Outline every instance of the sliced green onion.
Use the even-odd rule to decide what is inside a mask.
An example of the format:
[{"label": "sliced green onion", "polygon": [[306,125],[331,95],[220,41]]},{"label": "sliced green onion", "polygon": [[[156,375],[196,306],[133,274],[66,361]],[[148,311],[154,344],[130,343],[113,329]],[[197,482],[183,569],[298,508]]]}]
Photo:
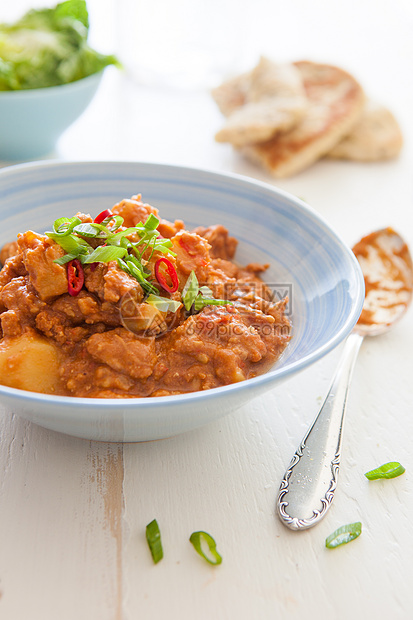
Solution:
[{"label": "sliced green onion", "polygon": [[194,307],[196,311],[199,311],[208,305],[216,305],[221,306],[229,304],[232,305],[232,302],[228,300],[223,300],[211,299],[202,297],[202,295],[198,295],[195,300],[194,303]]},{"label": "sliced green onion", "polygon": [[[196,312],[199,311],[208,305],[217,305],[221,306],[229,304],[233,305],[232,302],[228,300],[224,300],[214,299],[212,296],[213,294],[210,288],[206,286],[199,287],[198,280],[194,271],[191,271],[182,291],[182,300],[187,311],[189,311],[193,305]],[[203,297],[204,293],[211,297]]]},{"label": "sliced green onion", "polygon": [[112,223],[110,231],[114,231],[121,227],[124,221],[124,218],[118,215],[111,215],[103,220],[101,223],[103,226],[107,227],[109,223]]},{"label": "sliced green onion", "polygon": [[156,230],[160,222],[160,221],[155,215],[151,213],[148,217],[144,224],[144,227],[149,230]]},{"label": "sliced green onion", "polygon": [[113,235],[106,227],[101,224],[93,223],[83,223],[78,225],[73,228],[73,232],[83,237],[92,238],[98,238],[96,237],[104,238]]},{"label": "sliced green onion", "polygon": [[170,249],[173,243],[169,244],[165,243],[165,242],[170,240],[160,239],[156,239],[153,245],[153,250],[164,254],[168,253],[175,257],[177,256],[175,252]]},{"label": "sliced green onion", "polygon": [[125,261],[119,258],[117,260],[119,267],[124,271],[136,279],[140,284],[143,290],[144,290],[148,293],[152,293],[157,294],[159,289],[156,288],[147,280],[145,275],[142,270],[143,269],[142,265],[138,262],[136,258],[130,255],[125,255]]},{"label": "sliced green onion", "polygon": [[[138,280],[139,283],[143,285],[146,281],[146,277],[138,267],[130,261],[128,259],[127,264],[127,265],[129,272],[129,274],[133,276],[134,278]],[[157,290],[154,292],[158,292]],[[129,257],[124,257],[127,258]],[[155,291],[150,291],[153,292]]]},{"label": "sliced green onion", "polygon": [[107,245],[109,246],[99,246],[93,250],[93,252],[84,257],[81,257],[81,263],[86,264],[97,262],[101,262],[106,263],[117,259],[118,258],[123,258],[127,253],[127,249],[121,247],[113,246]]},{"label": "sliced green onion", "polygon": [[157,238],[156,242],[157,246],[158,244],[166,247],[169,248],[173,246],[171,239],[165,238]]},{"label": "sliced green onion", "polygon": [[[192,533],[189,539],[192,544],[199,555],[205,559],[209,563],[213,565],[218,565],[222,563],[222,556],[218,552],[216,548],[216,544],[214,539],[207,533],[203,531],[198,531]],[[207,548],[207,554],[204,550],[205,545]]]},{"label": "sliced green onion", "polygon": [[211,289],[207,286],[205,285],[200,287],[199,288],[199,292],[203,294],[202,295],[207,297],[208,298],[213,298],[213,293]]},{"label": "sliced green onion", "polygon": [[182,305],[180,302],[163,297],[154,294],[150,294],[145,301],[156,308],[161,312],[176,312]]},{"label": "sliced green onion", "polygon": [[153,560],[155,564],[159,562],[163,557],[163,550],[160,531],[157,521],[155,519],[146,526],[146,537],[152,556]]},{"label": "sliced green onion", "polygon": [[154,251],[153,247],[156,240],[156,237],[152,235],[149,238],[146,242],[146,243],[145,247],[141,250],[140,254],[141,260],[143,255],[150,247],[151,249],[149,260],[152,256]]},{"label": "sliced green onion", "polygon": [[345,525],[337,529],[330,535],[326,539],[325,544],[327,548],[335,548],[341,545],[349,543],[360,535],[362,531],[362,526],[361,522],[357,522]]},{"label": "sliced green onion", "polygon": [[80,253],[81,252],[74,254],[65,254],[64,256],[54,260],[53,262],[60,265],[63,265],[79,257]]},{"label": "sliced green onion", "polygon": [[142,263],[136,257],[132,255],[129,255],[125,257],[125,259],[127,263],[131,263],[136,266],[139,270],[140,271],[142,271],[143,267]]},{"label": "sliced green onion", "polygon": [[[65,225],[67,229],[70,224],[70,219],[66,217],[61,217],[54,221],[53,225],[53,229],[55,233],[64,233],[63,229]],[[81,222],[80,218],[78,223],[82,223]]]},{"label": "sliced green onion", "polygon": [[405,468],[398,462],[389,462],[377,468],[365,473],[365,475],[369,480],[384,479],[389,479],[397,477],[401,475],[405,472]]},{"label": "sliced green onion", "polygon": [[158,233],[156,230],[150,230],[141,225],[139,225],[135,227],[135,232],[136,234],[137,232],[140,237],[140,241],[136,244],[137,246],[141,244],[154,237],[157,237]]},{"label": "sliced green onion", "polygon": [[112,243],[117,240],[129,235],[136,233],[136,227],[131,227],[124,230],[114,234],[110,239],[109,242]]},{"label": "sliced green onion", "polygon": [[132,275],[128,266],[126,262],[121,259],[118,258],[116,259],[119,267],[129,275]]},{"label": "sliced green onion", "polygon": [[[121,238],[120,239],[119,244],[120,246],[128,249],[132,247],[132,245],[130,241],[127,238],[123,237]],[[110,239],[109,238],[108,243],[112,243],[112,239]]]},{"label": "sliced green onion", "polygon": [[189,311],[194,303],[199,291],[199,287],[198,280],[194,271],[192,270],[186,282],[182,291],[182,300],[184,304],[186,310]]},{"label": "sliced green onion", "polygon": [[75,217],[69,218],[64,217],[56,219],[53,225],[53,234],[60,236],[65,236],[71,233],[73,229],[76,225],[81,224],[81,220],[77,216],[73,216]]},{"label": "sliced green onion", "polygon": [[[156,240],[156,231],[152,234],[147,234],[143,233],[141,239],[136,243],[130,242],[130,247],[136,256],[139,261],[141,261],[144,254],[153,242],[154,244]],[[153,252],[153,248],[151,254],[151,256]]]},{"label": "sliced green onion", "polygon": [[78,255],[81,253],[87,253],[88,249],[91,249],[91,247],[87,242],[80,238],[72,234],[62,236],[52,233],[46,233],[46,235],[60,245],[65,252]]},{"label": "sliced green onion", "polygon": [[[155,251],[166,254],[173,253],[169,248],[173,245],[170,239],[157,238],[159,234],[157,230],[160,220],[153,214],[149,215],[144,224],[141,222],[136,226],[116,232],[123,224],[123,217],[111,214],[101,222],[84,223],[77,215],[71,218],[62,217],[55,220],[52,231],[46,232],[46,235],[60,245],[65,252],[65,256],[57,258],[55,262],[62,265],[79,258],[84,265],[99,262],[105,263],[113,260],[117,260],[119,267],[139,282],[145,292],[157,296],[159,290],[148,280],[152,273],[143,265],[142,256],[148,249],[152,256]],[[175,311],[181,306],[179,302],[168,300],[160,302],[163,307],[168,307],[168,311]],[[94,248],[88,243],[87,239],[105,240],[105,245]],[[137,235],[138,239],[135,243],[126,238],[131,235]]]}]

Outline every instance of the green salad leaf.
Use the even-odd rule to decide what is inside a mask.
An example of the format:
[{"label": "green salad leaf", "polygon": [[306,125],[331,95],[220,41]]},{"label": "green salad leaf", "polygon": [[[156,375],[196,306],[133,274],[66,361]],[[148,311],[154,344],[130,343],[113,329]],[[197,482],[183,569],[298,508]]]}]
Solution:
[{"label": "green salad leaf", "polygon": [[75,81],[96,73],[111,64],[119,65],[115,56],[102,54],[92,49],[87,43],[89,22],[86,0],[67,0],[53,7],[29,11],[13,24],[0,24],[0,90],[18,90],[50,87]]}]

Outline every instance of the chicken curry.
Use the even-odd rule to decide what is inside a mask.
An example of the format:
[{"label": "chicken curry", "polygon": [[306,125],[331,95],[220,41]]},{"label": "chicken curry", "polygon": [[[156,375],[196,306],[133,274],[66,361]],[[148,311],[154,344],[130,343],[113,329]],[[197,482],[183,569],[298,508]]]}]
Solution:
[{"label": "chicken curry", "polygon": [[119,203],[95,217],[81,213],[55,221],[52,230],[42,234],[30,231],[19,234],[17,240],[4,246],[1,252],[0,295],[0,383],[9,387],[64,396],[100,398],[129,398],[172,395],[209,389],[245,380],[267,371],[280,356],[289,342],[291,327],[286,311],[288,299],[275,299],[259,276],[268,266],[253,263],[242,268],[233,261],[237,242],[221,224],[187,231],[182,220],[171,222],[161,218],[156,208],[142,202],[140,194]]}]

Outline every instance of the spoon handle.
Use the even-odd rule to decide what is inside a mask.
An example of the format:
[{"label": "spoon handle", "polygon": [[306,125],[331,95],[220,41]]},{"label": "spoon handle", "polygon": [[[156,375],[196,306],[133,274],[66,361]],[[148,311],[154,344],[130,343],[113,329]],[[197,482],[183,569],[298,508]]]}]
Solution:
[{"label": "spoon handle", "polygon": [[337,484],[344,417],[349,387],[357,355],[364,337],[352,331],[346,342],[337,370],[326,398],[317,416],[301,442],[294,455],[281,483],[277,500],[277,513],[284,524],[292,530],[302,530],[314,526],[324,517],[333,500]]}]

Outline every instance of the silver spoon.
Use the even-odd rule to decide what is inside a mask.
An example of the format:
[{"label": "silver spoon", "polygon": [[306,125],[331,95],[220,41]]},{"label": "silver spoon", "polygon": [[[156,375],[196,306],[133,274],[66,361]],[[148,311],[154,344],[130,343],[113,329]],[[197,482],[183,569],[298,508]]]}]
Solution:
[{"label": "silver spoon", "polygon": [[364,237],[353,249],[362,269],[365,281],[366,292],[362,312],[357,324],[347,339],[337,370],[326,398],[317,416],[298,447],[280,485],[276,508],[281,521],[292,530],[303,530],[315,525],[324,517],[334,498],[339,468],[344,417],[350,382],[358,352],[365,336],[374,336],[386,332],[405,313],[412,299],[413,273],[412,260],[406,243],[392,228],[386,228]]}]

